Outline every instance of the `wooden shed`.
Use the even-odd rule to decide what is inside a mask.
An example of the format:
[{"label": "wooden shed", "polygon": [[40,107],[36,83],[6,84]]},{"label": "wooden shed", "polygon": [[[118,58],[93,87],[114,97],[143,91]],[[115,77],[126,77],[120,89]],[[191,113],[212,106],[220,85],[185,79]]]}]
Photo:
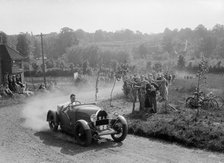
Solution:
[{"label": "wooden shed", "polygon": [[3,84],[4,82],[4,77],[6,74],[11,75],[13,75],[20,74],[22,79],[22,83],[24,80],[24,74],[23,61],[25,58],[17,51],[6,44],[0,44],[0,84]]}]

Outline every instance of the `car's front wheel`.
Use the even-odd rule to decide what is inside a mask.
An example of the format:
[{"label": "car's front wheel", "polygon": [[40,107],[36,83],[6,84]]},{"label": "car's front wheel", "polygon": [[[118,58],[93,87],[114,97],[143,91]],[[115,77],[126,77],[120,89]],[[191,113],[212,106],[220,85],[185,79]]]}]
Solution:
[{"label": "car's front wheel", "polygon": [[92,137],[90,128],[87,122],[83,120],[80,120],[76,122],[75,127],[75,138],[78,144],[82,145],[83,146],[88,146],[90,145],[92,141]]},{"label": "car's front wheel", "polygon": [[112,128],[118,133],[114,134],[111,134],[111,136],[115,142],[119,142],[123,141],[126,137],[128,132],[128,127],[126,119],[122,116],[121,115],[117,117],[119,118],[116,120],[115,121],[112,125]]}]

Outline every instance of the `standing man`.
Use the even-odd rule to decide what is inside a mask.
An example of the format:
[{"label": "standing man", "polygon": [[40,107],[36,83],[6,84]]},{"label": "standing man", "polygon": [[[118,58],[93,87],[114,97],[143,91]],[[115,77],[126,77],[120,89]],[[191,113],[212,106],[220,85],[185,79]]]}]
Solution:
[{"label": "standing man", "polygon": [[160,80],[156,80],[157,84],[158,82],[160,95],[162,97],[161,101],[168,101],[168,82],[162,74],[159,79]]},{"label": "standing man", "polygon": [[[158,112],[157,111],[157,103],[156,96],[157,92],[159,89],[158,85],[152,80],[153,79],[149,77],[149,79],[148,77],[149,83],[147,83],[146,88],[146,98],[145,103],[146,107],[152,107],[153,114],[154,113]],[[149,110],[146,111],[149,112]]]},{"label": "standing man", "polygon": [[131,88],[133,100],[133,105],[132,112],[134,112],[135,108],[135,104],[137,100],[137,96],[139,92],[140,84],[140,77],[139,79],[136,73],[134,76],[135,77],[133,77],[131,82],[132,82],[131,86],[132,84]]}]

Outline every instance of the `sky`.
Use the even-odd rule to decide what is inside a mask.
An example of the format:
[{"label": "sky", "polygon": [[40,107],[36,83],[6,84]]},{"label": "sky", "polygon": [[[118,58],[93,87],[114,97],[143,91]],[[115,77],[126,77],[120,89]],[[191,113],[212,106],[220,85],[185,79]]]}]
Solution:
[{"label": "sky", "polygon": [[206,28],[211,29],[216,24],[224,24],[224,0],[0,0],[0,31],[2,31],[9,35],[12,34],[18,34],[22,32],[29,32],[34,34],[56,32],[60,32],[60,29],[64,27],[68,27],[74,30],[81,29],[87,32],[94,32],[100,29],[113,32],[120,30],[129,29],[133,31],[138,31],[150,34],[163,32],[166,27],[172,30],[176,28],[179,29],[188,27],[193,29],[202,23]]}]

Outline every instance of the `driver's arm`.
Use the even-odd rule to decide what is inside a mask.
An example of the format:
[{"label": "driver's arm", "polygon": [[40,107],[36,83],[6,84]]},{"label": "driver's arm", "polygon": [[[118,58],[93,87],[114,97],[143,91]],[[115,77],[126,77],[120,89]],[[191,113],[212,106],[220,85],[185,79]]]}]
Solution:
[{"label": "driver's arm", "polygon": [[72,103],[70,103],[68,104],[64,106],[63,106],[62,110],[64,113],[67,109],[68,111],[72,105]]}]

